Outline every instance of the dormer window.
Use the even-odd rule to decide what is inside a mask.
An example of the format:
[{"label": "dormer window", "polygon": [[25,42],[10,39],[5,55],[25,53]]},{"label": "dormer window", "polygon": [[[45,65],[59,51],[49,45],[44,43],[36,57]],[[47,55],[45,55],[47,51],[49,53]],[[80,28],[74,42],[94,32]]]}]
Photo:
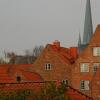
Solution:
[{"label": "dormer window", "polygon": [[45,66],[45,70],[48,70],[46,71],[51,70],[51,64],[50,63],[46,63]]},{"label": "dormer window", "polygon": [[22,80],[21,76],[23,76],[19,73],[16,73],[16,80],[17,82],[21,82]]},{"label": "dormer window", "polygon": [[93,50],[93,56],[100,56],[100,47],[94,47]]},{"label": "dormer window", "polygon": [[16,77],[17,82],[21,82],[21,77],[19,76]]}]

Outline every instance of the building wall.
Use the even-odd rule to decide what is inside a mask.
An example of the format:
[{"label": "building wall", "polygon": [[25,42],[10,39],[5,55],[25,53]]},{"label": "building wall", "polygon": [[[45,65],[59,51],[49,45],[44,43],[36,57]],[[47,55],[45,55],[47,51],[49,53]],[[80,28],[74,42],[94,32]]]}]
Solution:
[{"label": "building wall", "polygon": [[92,86],[92,95],[94,99],[95,100],[100,100],[100,68],[99,68],[96,73],[93,79],[91,84]]}]

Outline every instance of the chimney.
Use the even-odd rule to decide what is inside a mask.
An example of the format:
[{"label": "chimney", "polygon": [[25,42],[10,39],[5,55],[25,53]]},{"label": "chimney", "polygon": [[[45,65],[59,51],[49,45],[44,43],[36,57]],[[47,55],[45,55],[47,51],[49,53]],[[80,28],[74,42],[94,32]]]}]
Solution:
[{"label": "chimney", "polygon": [[60,42],[57,40],[56,39],[53,43],[53,45],[57,47],[58,48],[60,48]]},{"label": "chimney", "polygon": [[78,56],[78,48],[76,47],[71,47],[70,50],[70,54],[75,60]]}]

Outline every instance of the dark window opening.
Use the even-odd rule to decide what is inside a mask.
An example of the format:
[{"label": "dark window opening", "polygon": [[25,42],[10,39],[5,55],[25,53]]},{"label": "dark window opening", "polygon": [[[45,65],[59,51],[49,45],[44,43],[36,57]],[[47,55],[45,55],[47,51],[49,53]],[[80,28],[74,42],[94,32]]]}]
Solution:
[{"label": "dark window opening", "polygon": [[69,84],[68,80],[62,80],[62,83],[67,86],[69,85]]},{"label": "dark window opening", "polygon": [[17,82],[21,82],[21,77],[19,76],[16,77]]}]

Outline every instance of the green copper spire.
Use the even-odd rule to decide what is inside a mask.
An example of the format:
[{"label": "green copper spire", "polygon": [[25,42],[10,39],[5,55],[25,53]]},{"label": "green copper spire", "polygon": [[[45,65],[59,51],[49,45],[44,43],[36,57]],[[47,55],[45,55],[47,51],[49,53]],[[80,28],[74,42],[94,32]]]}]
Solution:
[{"label": "green copper spire", "polygon": [[85,19],[84,29],[83,42],[84,45],[89,43],[90,40],[93,34],[93,29],[92,22],[91,9],[90,0],[87,0],[86,8]]}]

